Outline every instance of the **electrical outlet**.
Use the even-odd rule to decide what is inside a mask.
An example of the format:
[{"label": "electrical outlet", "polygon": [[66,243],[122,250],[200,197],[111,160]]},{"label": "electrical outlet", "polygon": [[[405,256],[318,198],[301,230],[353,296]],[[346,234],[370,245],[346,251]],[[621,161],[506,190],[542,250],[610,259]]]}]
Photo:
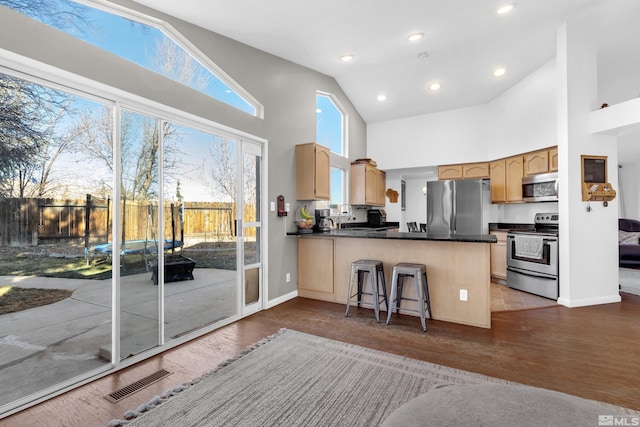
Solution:
[{"label": "electrical outlet", "polygon": [[291,273],[286,273],[285,279],[287,283],[290,282],[291,279],[290,274]]},{"label": "electrical outlet", "polygon": [[468,299],[468,293],[466,289],[460,289],[460,300],[463,301],[467,301]]}]

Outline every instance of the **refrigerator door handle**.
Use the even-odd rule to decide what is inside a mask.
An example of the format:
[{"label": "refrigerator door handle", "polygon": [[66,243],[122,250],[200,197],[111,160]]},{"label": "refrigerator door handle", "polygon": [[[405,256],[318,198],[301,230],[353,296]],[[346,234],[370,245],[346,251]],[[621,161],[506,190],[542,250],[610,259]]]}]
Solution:
[{"label": "refrigerator door handle", "polygon": [[450,222],[451,226],[450,233],[454,234],[456,233],[456,229],[457,207],[457,193],[456,182],[452,180],[452,211],[451,209],[452,215]]}]

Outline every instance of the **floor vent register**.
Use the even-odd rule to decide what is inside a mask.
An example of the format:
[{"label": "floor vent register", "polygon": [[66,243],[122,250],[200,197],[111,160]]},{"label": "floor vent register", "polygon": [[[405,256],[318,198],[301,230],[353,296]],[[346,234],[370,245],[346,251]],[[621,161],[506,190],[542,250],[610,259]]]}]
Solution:
[{"label": "floor vent register", "polygon": [[112,393],[104,397],[108,402],[115,403],[142,389],[167,376],[171,374],[171,372],[161,369]]}]

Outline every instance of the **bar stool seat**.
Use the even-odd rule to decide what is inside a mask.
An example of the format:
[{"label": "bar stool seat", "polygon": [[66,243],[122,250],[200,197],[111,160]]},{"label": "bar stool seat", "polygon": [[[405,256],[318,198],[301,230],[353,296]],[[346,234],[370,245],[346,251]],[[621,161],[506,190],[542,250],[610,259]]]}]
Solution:
[{"label": "bar stool seat", "polygon": [[[349,309],[353,298],[357,296],[357,306],[359,307],[363,304],[372,306],[374,310],[376,321],[380,321],[379,313],[380,309],[380,305],[383,301],[388,312],[389,310],[385,278],[382,261],[362,259],[352,262],[348,292],[345,316],[348,317]],[[368,275],[370,291],[364,292],[365,282],[365,274]],[[371,295],[371,302],[362,300],[363,295]],[[357,292],[353,292],[354,280],[357,280]]]},{"label": "bar stool seat", "polygon": [[[393,267],[391,291],[389,300],[391,301],[392,308],[395,302],[396,313],[399,313],[401,300],[408,300],[417,302],[418,307],[416,310],[412,309],[403,309],[406,311],[412,311],[420,314],[422,328],[426,333],[425,306],[430,319],[432,318],[426,270],[426,265],[422,264],[408,263],[399,263]],[[416,287],[416,292],[417,298],[409,298],[403,297],[403,291],[404,279],[407,277],[413,277]],[[388,311],[386,325],[390,324],[393,308]]]}]

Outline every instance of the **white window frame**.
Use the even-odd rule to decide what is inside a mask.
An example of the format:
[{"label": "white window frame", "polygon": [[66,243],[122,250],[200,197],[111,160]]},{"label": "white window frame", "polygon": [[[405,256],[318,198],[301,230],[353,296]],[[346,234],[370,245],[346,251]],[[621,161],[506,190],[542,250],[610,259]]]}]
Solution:
[{"label": "white window frame", "polygon": [[[236,82],[207,56],[170,24],[164,21],[104,0],[70,0],[72,1],[111,14],[155,28],[163,33],[172,40],[179,46],[191,55],[207,69],[245,101],[255,108],[256,112],[255,116],[264,120],[264,106],[246,90]],[[211,95],[204,94],[228,105],[231,105]]]},{"label": "white window frame", "polygon": [[333,94],[326,92],[318,90],[316,93],[316,100],[318,96],[323,96],[329,98],[336,108],[342,115],[342,149],[343,153],[341,154],[331,151],[332,154],[345,158],[349,157],[348,146],[349,148],[348,137],[348,129],[349,117],[347,111],[337,97]]}]

